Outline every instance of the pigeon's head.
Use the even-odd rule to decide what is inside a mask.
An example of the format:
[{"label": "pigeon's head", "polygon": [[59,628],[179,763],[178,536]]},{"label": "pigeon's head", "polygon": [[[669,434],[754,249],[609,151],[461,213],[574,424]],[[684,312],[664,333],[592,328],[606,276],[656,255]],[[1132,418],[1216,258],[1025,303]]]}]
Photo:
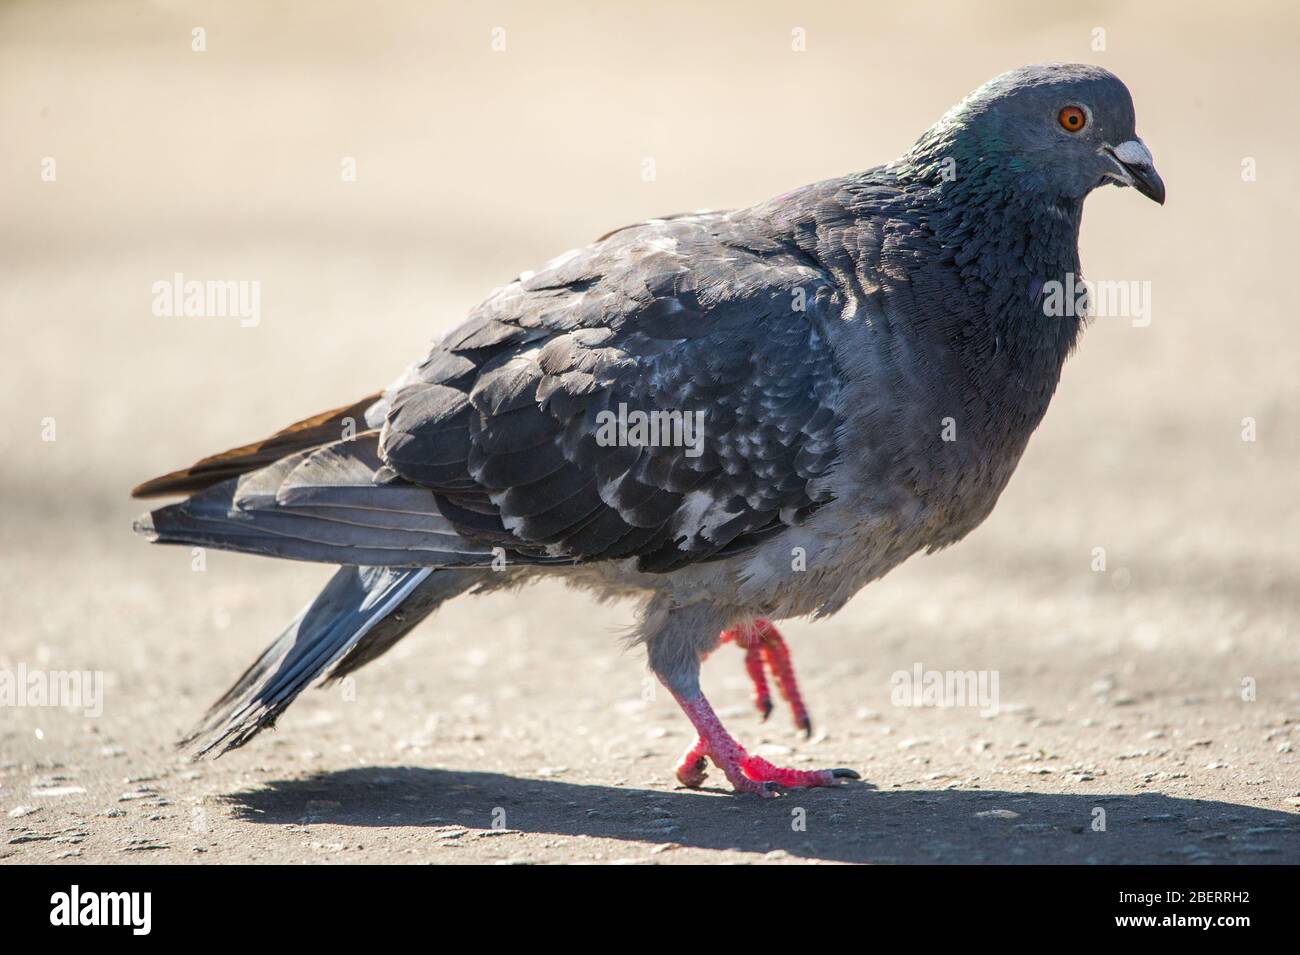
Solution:
[{"label": "pigeon's head", "polygon": [[1136,133],[1134,107],[1128,90],[1116,76],[1103,68],[1081,64],[1042,64],[1007,72],[979,88],[950,111],[916,146],[934,160],[941,154],[951,157],[950,176],[957,180],[973,168],[1006,183],[1008,188],[1040,191],[1049,199],[1081,200],[1095,187],[1110,183],[1131,187],[1162,205],[1166,190],[1148,149]]}]

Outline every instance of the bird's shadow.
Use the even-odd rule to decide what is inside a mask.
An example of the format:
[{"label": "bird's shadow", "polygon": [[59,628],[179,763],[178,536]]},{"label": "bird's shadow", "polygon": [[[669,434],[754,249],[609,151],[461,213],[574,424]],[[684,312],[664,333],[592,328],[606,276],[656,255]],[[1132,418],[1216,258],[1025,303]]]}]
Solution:
[{"label": "bird's shadow", "polygon": [[1300,815],[1216,801],[1179,798],[1158,794],[1051,794],[970,789],[877,791],[862,782],[823,790],[789,791],[770,801],[715,792],[661,791],[403,766],[357,768],[280,781],[225,797],[239,819],[255,823],[373,827],[464,827],[470,831],[500,829],[562,836],[620,840],[648,847],[669,844],[707,849],[766,853],[780,850],[799,858],[857,863],[1300,863]]}]

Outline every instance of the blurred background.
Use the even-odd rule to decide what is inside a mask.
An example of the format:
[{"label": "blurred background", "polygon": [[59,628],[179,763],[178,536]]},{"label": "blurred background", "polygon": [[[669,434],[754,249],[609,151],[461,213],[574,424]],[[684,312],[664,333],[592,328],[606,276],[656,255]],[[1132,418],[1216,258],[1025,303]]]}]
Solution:
[{"label": "blurred background", "polygon": [[[30,776],[57,765],[93,798],[114,788],[125,762],[171,766],[167,743],[247,664],[330,571],[214,553],[196,574],[187,551],[148,547],[131,534],[133,484],[383,387],[494,287],[554,255],[635,220],[689,209],[734,207],[894,158],[962,95],[999,72],[1034,61],[1099,63],[1125,79],[1170,198],[1162,209],[1128,190],[1100,189],[1086,205],[1081,253],[1087,278],[1150,282],[1151,325],[1102,318],[1085,335],[1049,413],[992,519],[956,549],[903,567],[823,625],[791,624],[817,716],[884,772],[914,783],[935,767],[875,738],[928,719],[915,733],[959,747],[990,729],[973,714],[896,712],[857,734],[888,702],[888,674],[913,664],[1002,669],[1004,692],[1073,726],[1080,710],[1126,698],[1143,731],[1181,736],[1250,741],[1254,769],[1202,784],[1221,791],[1259,776],[1287,787],[1289,714],[1300,700],[1295,631],[1300,599],[1300,374],[1294,287],[1300,125],[1293,121],[1300,14],[1292,3],[654,3],[12,2],[0,2],[0,318],[4,336],[0,441],[0,664],[106,670],[110,694],[99,722],[36,710],[0,712],[0,801],[25,801]],[[646,704],[664,733],[646,742],[644,721],[605,718],[610,706],[638,712],[643,662],[612,638],[628,614],[555,587],[454,606],[374,668],[360,718],[323,696],[285,717],[289,750],[264,741],[222,762],[215,792],[279,754],[298,769],[391,757],[414,738],[424,760],[485,761],[513,774],[559,759],[596,779],[664,784],[685,734],[667,701]],[[260,320],[154,316],[151,286],[180,272],[188,279],[260,282]],[[1064,758],[1102,763],[1120,749],[1060,730]],[[718,692],[742,704],[745,684],[738,660],[708,665]],[[1261,706],[1230,712],[1243,676],[1259,678]],[[614,764],[648,748],[655,758],[630,771]]]}]

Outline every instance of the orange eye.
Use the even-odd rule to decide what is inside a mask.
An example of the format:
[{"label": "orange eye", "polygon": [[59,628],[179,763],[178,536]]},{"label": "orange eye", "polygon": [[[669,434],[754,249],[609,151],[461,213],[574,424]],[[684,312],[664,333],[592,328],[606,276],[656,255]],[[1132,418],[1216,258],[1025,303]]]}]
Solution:
[{"label": "orange eye", "polygon": [[1085,126],[1088,119],[1084,110],[1076,106],[1068,106],[1061,109],[1058,115],[1058,121],[1062,128],[1071,133],[1080,132]]}]

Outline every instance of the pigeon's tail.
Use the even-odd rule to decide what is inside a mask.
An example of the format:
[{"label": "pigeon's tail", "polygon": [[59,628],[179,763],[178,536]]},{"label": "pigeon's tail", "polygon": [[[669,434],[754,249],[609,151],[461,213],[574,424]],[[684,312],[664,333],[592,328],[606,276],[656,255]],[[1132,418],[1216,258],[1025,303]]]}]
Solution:
[{"label": "pigeon's tail", "polygon": [[495,554],[489,545],[467,541],[440,511],[432,491],[387,476],[378,452],[378,433],[368,432],[351,439],[293,453],[263,468],[219,481],[183,501],[153,511],[136,521],[135,530],[156,542],[195,545],[283,558],[351,565],[399,567],[457,567],[490,565]]},{"label": "pigeon's tail", "polygon": [[195,756],[220,755],[247,742],[261,730],[271,725],[305,687],[330,670],[327,679],[336,679],[381,655],[444,601],[472,587],[481,580],[485,572],[343,566],[318,595],[223,696],[212,706],[201,723],[177,745],[195,751]]},{"label": "pigeon's tail", "polygon": [[386,408],[382,393],[375,393],[347,406],[322,413],[295,423],[265,439],[204,458],[189,467],[146,481],[133,489],[132,496],[138,498],[180,493],[192,493],[229,478],[241,475],[265,466],[290,454],[331,443],[347,430],[363,430],[372,423],[381,422]]}]

